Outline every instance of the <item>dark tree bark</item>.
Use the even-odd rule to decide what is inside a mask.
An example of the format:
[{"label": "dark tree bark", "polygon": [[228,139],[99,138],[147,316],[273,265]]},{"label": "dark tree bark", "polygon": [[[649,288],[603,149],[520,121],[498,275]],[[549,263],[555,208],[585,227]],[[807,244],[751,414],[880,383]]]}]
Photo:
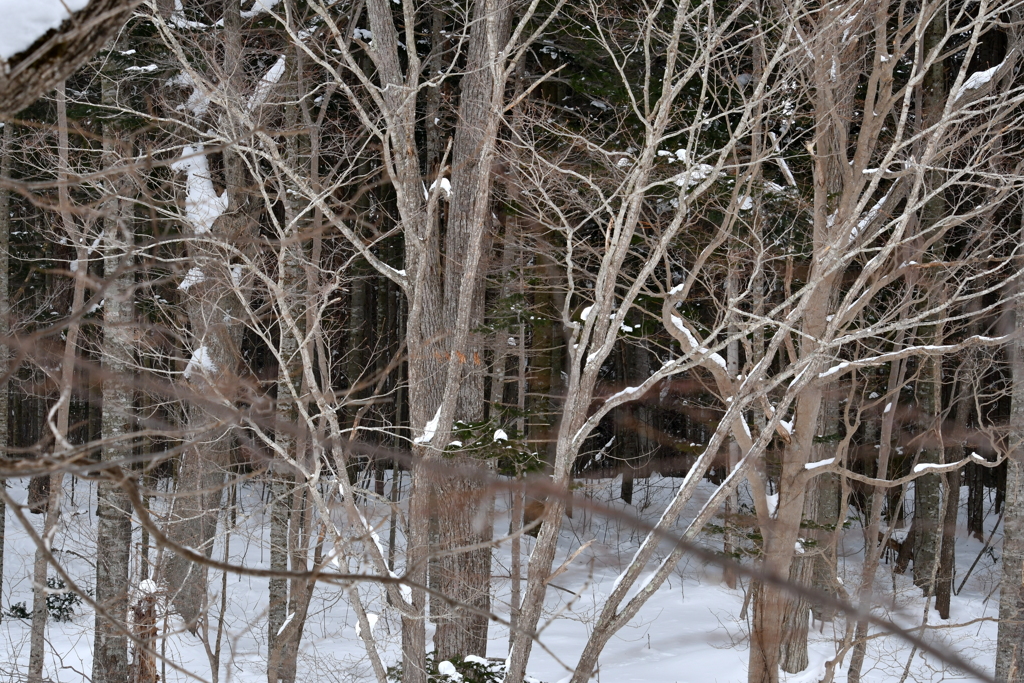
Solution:
[{"label": "dark tree bark", "polygon": [[[915,480],[914,537],[910,539],[914,546],[913,576],[914,584],[923,589],[926,595],[933,595],[935,590],[934,578],[937,572],[942,534],[941,475],[925,474]],[[942,407],[942,358],[929,357],[922,360],[917,387],[918,399],[922,425],[925,429],[924,442],[918,453],[917,464],[937,464],[944,461],[939,424]],[[938,59],[926,72],[920,94],[923,113],[922,127],[926,128],[940,121],[947,98],[944,63]],[[929,53],[938,48],[945,35],[946,25],[943,11],[938,11],[927,26],[923,49]],[[942,219],[944,211],[943,199],[940,193],[927,201],[921,213],[921,225],[928,231]],[[941,329],[936,326],[925,326],[923,335],[929,344],[941,344]],[[927,176],[929,183],[936,187],[942,184],[942,174],[937,171],[930,171]],[[941,254],[941,244],[931,246],[931,253]],[[935,289],[932,293],[937,295],[939,291]]]}]

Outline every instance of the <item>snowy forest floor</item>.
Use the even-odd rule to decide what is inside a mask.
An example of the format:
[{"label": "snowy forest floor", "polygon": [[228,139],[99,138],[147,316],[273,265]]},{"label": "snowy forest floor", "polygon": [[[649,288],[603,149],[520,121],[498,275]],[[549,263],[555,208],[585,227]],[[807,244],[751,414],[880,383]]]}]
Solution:
[{"label": "snowy forest floor", "polygon": [[[746,680],[749,622],[740,619],[747,581],[730,590],[722,583],[720,569],[686,558],[630,625],[614,637],[600,658],[599,683],[691,683],[734,682]],[[579,507],[572,519],[564,519],[557,565],[587,541],[594,540],[550,586],[541,640],[548,651],[535,647],[528,669],[532,677],[550,683],[566,679],[614,582],[643,537],[619,519],[609,520]],[[298,680],[326,683],[352,683],[373,680],[363,647],[356,637],[354,615],[339,587],[318,585],[302,639]],[[994,665],[1001,529],[994,535],[992,552],[983,553],[961,593],[953,597],[950,621],[944,623],[932,609],[925,637],[990,671]],[[266,680],[267,579],[228,575],[220,682],[247,683]],[[0,683],[23,681],[29,654],[29,620],[6,616],[10,606],[23,602],[30,610],[33,545],[13,514],[7,515],[2,602],[5,615],[0,627]],[[88,590],[95,581],[95,488],[79,480],[72,501],[70,477],[66,482],[64,510],[53,548],[73,579]],[[48,623],[46,677],[60,683],[90,680],[93,612],[80,603],[70,621]],[[260,483],[240,488],[236,527],[220,535],[214,557],[222,557],[226,540],[232,562],[269,568],[269,517]],[[636,480],[632,506],[617,501],[620,479],[584,479],[575,493],[655,522],[682,479],[655,476]],[[882,564],[876,578],[876,612],[907,628],[921,627],[925,601],[908,574],[893,576],[891,564]],[[160,626],[170,632],[163,645],[166,658],[181,668],[157,665],[165,683],[210,679],[210,663],[201,639],[180,629],[172,614]],[[910,646],[892,636],[870,639],[862,681],[899,681],[910,653]],[[846,627],[841,617],[832,623],[812,623],[809,668],[783,678],[788,683],[818,682]],[[368,611],[382,615],[374,630],[389,666],[400,659],[400,623],[397,612],[387,606],[380,587],[368,583],[360,588]],[[839,552],[839,577],[851,588],[859,583],[863,543],[862,527],[856,517],[843,535]],[[510,549],[507,543],[494,552],[494,612],[508,618]],[[907,681],[974,680],[918,653],[912,663]],[[956,588],[985,544],[967,536],[962,513],[956,543]],[[371,501],[366,506],[368,520],[387,544],[389,519],[387,506]],[[488,656],[503,659],[507,654],[508,630],[492,623]],[[678,523],[680,532],[714,488],[707,481]],[[496,503],[495,538],[502,538],[508,530],[508,499]],[[214,624],[219,610],[222,574],[210,572]],[[27,481],[11,481],[10,492],[15,501],[25,502]],[[722,535],[703,534],[701,541],[720,550]],[[986,537],[998,520],[990,513],[985,523]],[[534,539],[524,537],[523,550],[524,564]],[[42,516],[28,515],[39,528]],[[838,670],[836,680],[845,680],[844,669]]]}]

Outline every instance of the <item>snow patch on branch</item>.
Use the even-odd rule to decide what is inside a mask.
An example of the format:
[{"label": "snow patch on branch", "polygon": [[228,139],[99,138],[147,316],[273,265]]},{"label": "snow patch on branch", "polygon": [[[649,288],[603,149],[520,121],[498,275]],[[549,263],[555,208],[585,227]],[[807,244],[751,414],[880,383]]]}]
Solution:
[{"label": "snow patch on branch", "polygon": [[820,461],[812,462],[805,464],[805,470],[813,470],[831,465],[835,461],[835,457],[826,459]]},{"label": "snow patch on branch", "polygon": [[266,102],[274,86],[279,83],[284,73],[286,64],[286,58],[282,54],[261,79],[252,95],[248,100],[247,107],[250,112]]},{"label": "snow patch on branch", "polygon": [[850,362],[843,362],[823,372],[818,375],[819,379],[823,379],[840,372],[850,366]]},{"label": "snow patch on branch", "polygon": [[720,354],[712,352],[707,348],[700,345],[693,335],[678,316],[672,315],[671,321],[675,327],[681,331],[698,355],[704,356],[719,366],[728,374],[727,364],[724,358]]},{"label": "snow patch on branch", "polygon": [[192,267],[187,273],[180,284],[178,289],[186,291],[192,286],[202,283],[206,278],[204,273],[199,267]]},{"label": "snow patch on branch", "polygon": [[413,442],[416,444],[427,444],[432,440],[437,430],[441,411],[441,406],[439,406],[433,418],[425,425],[423,433],[421,436],[414,438]]},{"label": "snow patch on branch", "polygon": [[857,237],[861,235],[870,224],[878,215],[882,207],[889,198],[891,191],[889,191],[873,206],[865,213],[857,224],[850,232],[849,241],[853,242]]},{"label": "snow patch on branch", "polygon": [[202,371],[212,373],[217,371],[217,367],[208,348],[204,345],[195,350],[183,374],[186,378],[190,378],[194,373]]},{"label": "snow patch on branch", "polygon": [[210,232],[214,223],[228,208],[228,197],[226,191],[218,196],[213,184],[204,150],[204,146],[200,144],[195,147],[187,146],[183,148],[181,158],[170,165],[173,171],[187,173],[186,186],[186,221],[190,224],[197,235]]},{"label": "snow patch on branch", "polygon": [[614,394],[606,399],[606,403],[610,402],[620,397],[632,395],[641,389],[638,387],[626,387],[626,388]]},{"label": "snow patch on branch", "polygon": [[958,91],[954,101],[955,102],[965,95],[968,91],[980,89],[989,83],[1003,66],[1005,62],[1005,60],[995,66],[983,71],[972,74],[964,83]]},{"label": "snow patch on branch", "polygon": [[265,12],[270,12],[281,0],[256,0],[252,8],[241,12],[241,19],[251,19]]}]

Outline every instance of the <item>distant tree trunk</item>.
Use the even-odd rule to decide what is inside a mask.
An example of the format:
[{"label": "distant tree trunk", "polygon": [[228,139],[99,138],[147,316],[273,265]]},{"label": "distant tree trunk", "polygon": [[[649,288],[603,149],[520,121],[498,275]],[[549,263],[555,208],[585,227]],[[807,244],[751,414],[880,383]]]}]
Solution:
[{"label": "distant tree trunk", "polygon": [[[210,367],[186,377],[196,398],[208,396],[231,402],[238,384],[236,375],[241,339],[239,290],[229,269],[229,258],[213,240],[219,240],[245,251],[251,247],[253,222],[250,217],[245,166],[237,150],[230,147],[223,149],[225,188],[228,200],[227,211],[214,222],[208,240],[189,240],[191,261],[204,273],[205,281],[188,289],[186,309],[192,329],[193,354],[203,351]],[[223,492],[224,476],[233,445],[234,430],[231,425],[222,424],[198,400],[185,406],[187,438],[191,442],[180,457],[178,468],[178,486],[168,519],[167,536],[174,544],[191,548],[208,556],[212,552]],[[169,589],[172,600],[188,629],[194,632],[207,603],[208,575],[207,568],[170,551],[164,557],[163,580]],[[223,72],[228,75],[219,85],[228,97],[237,97],[241,90],[238,80],[244,75],[241,63],[240,3],[224,0]]]},{"label": "distant tree trunk", "polygon": [[1012,377],[1011,412],[1008,422],[1010,455],[1006,460],[1006,473],[1004,519],[1004,537],[1002,551],[1002,577],[1000,591],[999,616],[996,649],[995,678],[999,683],[1024,683],[1024,298],[1017,297],[1015,307],[1015,332],[1007,350]]},{"label": "distant tree trunk", "polygon": [[[59,175],[62,182],[58,191],[61,219],[69,239],[76,247],[76,261],[80,267],[73,271],[75,275],[72,303],[61,366],[60,384],[55,423],[49,421],[52,416],[48,415],[47,424],[55,441],[54,452],[58,453],[70,447],[67,441],[70,406],[77,353],[77,340],[80,329],[79,315],[83,308],[85,295],[84,278],[76,275],[86,270],[88,254],[84,239],[79,235],[72,214],[68,181],[70,173],[69,169],[68,130],[65,88],[62,82],[57,91]],[[42,545],[36,547],[33,569],[33,607],[30,640],[28,683],[41,683],[45,656],[45,632],[48,613],[46,602],[47,595],[48,549]],[[52,538],[61,513],[63,472],[51,474],[43,528],[43,538]]]},{"label": "distant tree trunk", "polygon": [[[910,539],[914,547],[913,576],[914,584],[923,589],[926,595],[933,595],[935,590],[934,579],[936,573],[942,536],[941,475],[925,474],[915,480],[914,537]],[[942,366],[941,357],[922,358],[917,387],[918,402],[925,431],[925,442],[920,449],[917,464],[936,464],[942,462],[941,432],[938,424],[942,410]],[[947,100],[944,67],[942,60],[938,60],[926,71],[921,91],[923,117],[922,128],[940,121]],[[924,48],[927,53],[938,48],[945,35],[945,16],[943,11],[936,11],[926,30]],[[922,211],[921,224],[926,231],[943,219],[944,203],[941,194],[928,199]],[[935,326],[925,326],[926,344],[941,344],[941,329]],[[927,179],[934,188],[942,184],[941,174],[934,170],[927,173]],[[941,243],[930,248],[941,258]]]},{"label": "distant tree trunk", "polygon": [[[941,544],[936,580],[936,608],[942,619],[949,619],[952,589],[955,572],[955,538],[963,470],[956,470],[942,475],[945,490]],[[961,381],[954,422],[956,430],[965,429],[970,418],[972,400],[971,389],[976,386],[973,371],[973,350],[968,350],[969,357],[960,368],[964,376]],[[955,462],[962,458],[965,450],[963,438],[958,436],[957,441],[947,448],[946,462]]]},{"label": "distant tree trunk", "polygon": [[[876,573],[881,554],[885,550],[878,541],[886,490],[876,486],[871,489],[867,524],[864,531],[865,554],[858,594],[860,605],[866,606],[871,604]],[[859,620],[855,627],[853,647],[848,674],[848,683],[860,683],[862,669],[866,653],[869,625],[867,621]],[[883,478],[889,470],[889,460],[891,453],[892,432],[895,414],[894,410],[887,410],[882,414],[878,453],[875,468],[878,478]],[[886,394],[889,401],[898,401],[899,388],[903,385],[906,365],[906,361],[897,361],[890,364],[889,375]],[[893,347],[897,349],[903,346],[904,333],[900,332]]]},{"label": "distant tree trunk", "polygon": [[[10,370],[10,351],[8,341],[10,326],[11,307],[9,297],[9,288],[10,202],[10,190],[5,187],[0,187],[0,458],[7,458],[10,399],[10,388],[8,377]],[[0,178],[11,178],[11,158],[13,151],[13,123],[4,123],[0,151]],[[0,595],[2,595],[4,560],[4,534],[6,515],[6,504],[0,497]],[[0,478],[0,486],[6,487],[6,479]],[[2,620],[3,605],[0,603],[0,620]]]},{"label": "distant tree trunk", "polygon": [[[103,237],[104,275],[109,283],[104,304],[101,355],[102,370],[102,461],[114,463],[125,460],[132,455],[132,444],[129,438],[132,422],[134,388],[131,379],[134,367],[132,347],[135,331],[133,251],[134,239],[130,202],[121,198],[128,189],[124,173],[112,176],[112,192],[107,202]],[[125,633],[128,627],[129,570],[131,548],[131,511],[129,502],[117,482],[104,477],[97,484],[97,512],[96,601],[108,613],[109,619],[96,613],[92,680],[96,683],[124,683],[129,671],[128,639]],[[104,126],[104,165],[111,170],[121,155],[116,154],[113,125],[108,122]],[[116,106],[116,83],[105,73],[102,77],[103,104]],[[105,474],[112,476],[116,469]]]},{"label": "distant tree trunk", "polygon": [[[838,515],[839,480],[836,475],[827,473],[815,477],[809,486],[804,501],[804,518],[811,527],[802,531],[803,541],[809,541],[793,560],[790,569],[790,580],[797,585],[808,586],[830,593],[835,593],[835,551],[831,546],[832,534]],[[810,614],[813,610],[818,618],[824,617],[819,607],[800,597],[792,597],[787,605],[780,651],[780,668],[790,674],[805,670],[809,663],[807,645]],[[818,434],[811,450],[811,462],[819,462],[836,455],[838,424],[838,405],[836,397],[830,394],[831,386],[826,392],[820,409]]]},{"label": "distant tree trunk", "polygon": [[[926,595],[934,595],[934,578],[937,567],[942,536],[941,474],[924,474],[914,480],[914,498],[915,502],[912,537],[908,537],[907,542],[913,546],[913,578],[915,585],[923,589]],[[941,392],[940,363],[937,359],[929,358],[923,360],[918,383],[918,404],[923,418],[932,421],[924,438],[930,439],[936,436]],[[916,462],[920,464],[935,464],[943,462],[943,450],[936,445],[926,442],[921,448]]]},{"label": "distant tree trunk", "polygon": [[976,540],[984,541],[985,487],[984,483],[986,469],[975,463],[968,463],[965,468],[965,483],[968,488],[967,507],[967,530]]}]

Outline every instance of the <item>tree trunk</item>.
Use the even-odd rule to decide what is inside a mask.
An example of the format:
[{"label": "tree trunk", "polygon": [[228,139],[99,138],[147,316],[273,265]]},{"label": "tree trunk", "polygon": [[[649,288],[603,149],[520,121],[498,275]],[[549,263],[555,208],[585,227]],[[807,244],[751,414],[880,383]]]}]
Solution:
[{"label": "tree trunk", "polygon": [[[945,491],[940,555],[936,579],[936,608],[942,619],[949,619],[951,598],[955,573],[955,538],[963,470],[955,470],[942,476]],[[970,416],[972,401],[970,388],[976,386],[973,373],[966,371],[974,366],[972,351],[968,351],[968,360],[960,367],[965,376],[961,381],[960,394],[955,413],[955,429],[966,429]],[[955,462],[962,458],[965,450],[963,439],[958,437],[958,441],[950,446],[946,455],[946,462]]]},{"label": "tree trunk", "polygon": [[[452,150],[453,167],[451,183],[454,189],[445,239],[444,297],[441,324],[454,325],[468,304],[473,328],[484,321],[485,266],[467,257],[487,239],[491,222],[492,163],[497,132],[497,114],[493,108],[494,93],[501,85],[494,82],[493,60],[508,37],[511,5],[503,1],[496,7],[486,0],[476,0],[467,53],[467,71],[460,84],[459,121]],[[457,551],[461,547],[488,541],[492,538],[492,497],[481,480],[461,475],[437,483],[437,493],[453,503],[440,507],[438,523],[438,549],[443,555],[438,564],[442,592],[457,604],[444,603],[439,611],[432,600],[431,615],[439,620],[434,638],[435,657],[441,660],[456,656],[486,656],[491,567],[491,547]],[[447,370],[450,379],[461,375],[454,418],[470,424],[483,421],[485,336],[471,331],[464,349],[458,349],[454,334],[448,343],[448,363],[458,365]],[[477,612],[459,609],[458,602],[473,606]]]},{"label": "tree trunk", "polygon": [[[188,290],[186,308],[192,329],[193,360],[205,352],[204,369],[194,371],[187,379],[196,398],[232,402],[239,383],[236,376],[241,338],[239,290],[229,269],[230,257],[213,240],[244,250],[251,248],[254,221],[250,218],[245,166],[237,150],[229,146],[223,150],[224,175],[228,202],[227,211],[213,223],[209,240],[189,240],[192,263],[204,273],[205,279]],[[220,423],[215,415],[197,400],[186,406],[186,431],[189,444],[180,458],[178,469],[178,487],[168,519],[167,536],[171,542],[211,556],[223,494],[224,475],[233,445],[233,428]],[[163,579],[170,590],[172,601],[190,631],[194,632],[206,606],[208,590],[207,568],[172,552],[164,555]],[[237,97],[241,90],[237,82],[243,75],[241,64],[240,4],[224,0],[223,69],[227,76],[219,85],[229,97]]]},{"label": "tree trunk", "polygon": [[1006,477],[1004,511],[1004,537],[1002,551],[1002,576],[1000,590],[999,617],[996,650],[995,677],[999,683],[1024,683],[1024,299],[1018,298],[1015,305],[1015,333],[1007,351],[1012,377],[1011,409],[1008,438],[1010,455],[1006,460]]},{"label": "tree trunk", "polygon": [[[77,341],[80,329],[80,313],[83,309],[85,296],[84,277],[78,277],[75,269],[73,296],[61,366],[59,399],[56,406],[47,413],[47,425],[55,441],[54,454],[71,449],[67,439],[75,366],[77,355]],[[33,569],[33,607],[30,640],[28,683],[41,683],[45,656],[45,631],[48,612],[46,602],[49,549],[41,545],[36,547]],[[88,252],[73,219],[68,181],[70,177],[67,116],[65,88],[63,82],[57,89],[59,176],[62,182],[59,189],[59,204],[62,222],[69,239],[76,247],[76,260],[84,274],[87,264]],[[52,538],[61,513],[63,471],[49,475],[49,489],[45,512],[42,539]],[[56,420],[52,423],[54,408]]]},{"label": "tree trunk", "polygon": [[[292,491],[291,476],[282,470],[286,466],[282,463],[275,463],[276,467],[271,473],[270,532],[270,569],[276,572],[286,572],[288,568],[288,525],[291,509]],[[287,619],[288,605],[288,581],[285,577],[270,577],[268,596],[268,664],[267,671],[269,683],[277,683],[280,679],[282,656],[282,645],[277,642]]]},{"label": "tree trunk", "polygon": [[[10,351],[7,343],[10,332],[11,309],[9,291],[10,197],[10,189],[0,186],[0,457],[7,458],[9,428],[10,390],[8,374],[10,370]],[[0,151],[0,178],[11,178],[11,159],[13,152],[13,123],[4,123]],[[6,511],[6,504],[0,497],[0,597],[3,593],[4,545]],[[0,487],[6,488],[6,479],[0,477]],[[4,607],[0,602],[0,616]]]},{"label": "tree trunk", "polygon": [[984,519],[986,498],[984,485],[986,469],[972,462],[967,464],[965,468],[965,483],[968,488],[967,507],[967,530],[976,540],[984,541]]},{"label": "tree trunk", "polygon": [[[808,542],[792,561],[789,578],[795,585],[808,586],[835,594],[836,556],[832,543],[838,516],[839,481],[836,475],[827,473],[815,477],[808,487],[804,502],[804,520],[810,523],[802,532],[802,538]],[[804,670],[809,664],[807,646],[808,640],[809,616],[813,610],[818,619],[828,616],[822,613],[821,608],[801,597],[791,597],[784,616],[783,638],[780,650],[780,668],[789,673],[796,673]],[[837,399],[826,392],[819,418],[820,426],[812,448],[811,462],[818,462],[836,456],[839,420]]]},{"label": "tree trunk", "polygon": [[[885,548],[878,541],[886,490],[876,486],[872,487],[869,505],[868,522],[864,532],[865,554],[858,595],[861,606],[866,607],[872,603],[874,582],[880,557]],[[892,445],[892,434],[895,412],[891,408],[882,414],[878,454],[875,464],[876,477],[885,478],[888,471]],[[861,620],[856,623],[853,648],[848,675],[848,683],[859,683],[867,646],[868,622]],[[904,383],[906,361],[896,361],[890,364],[886,396],[894,403],[898,401],[899,389]],[[905,334],[901,332],[897,337],[894,348],[898,349],[903,346]]]},{"label": "tree trunk", "polygon": [[[135,331],[133,251],[134,237],[130,205],[120,199],[128,188],[122,173],[112,178],[113,193],[107,203],[103,237],[104,273],[108,285],[103,312],[102,370],[102,436],[105,446],[100,454],[103,462],[122,461],[132,456],[131,433],[133,406],[133,358],[132,347]],[[128,627],[129,571],[132,532],[130,504],[116,481],[104,478],[97,484],[97,517],[96,602],[107,612],[108,618],[96,614],[92,680],[97,683],[124,683],[129,671],[128,640],[125,632]],[[113,169],[119,156],[116,152],[113,126],[107,122],[104,127],[104,165]],[[102,85],[104,105],[116,106],[116,84],[104,73]]]},{"label": "tree trunk", "polygon": [[[914,544],[913,581],[928,597],[935,592],[934,578],[936,573],[942,536],[941,475],[925,474],[915,480],[914,538],[910,540]],[[920,449],[916,463],[921,464],[938,464],[943,460],[939,422],[942,406],[942,357],[928,357],[922,359],[918,382],[916,383],[921,420],[925,429],[925,443]],[[922,84],[921,97],[923,114],[922,127],[933,125],[940,120],[947,99],[943,61],[938,60],[927,70]],[[943,11],[936,11],[926,30],[923,50],[930,52],[938,48],[945,35],[945,15]],[[944,207],[943,197],[939,194],[928,200],[922,210],[921,225],[925,231],[932,229],[943,217]],[[926,344],[941,344],[941,328],[937,326],[925,326]],[[940,171],[930,170],[925,178],[932,187],[941,186],[942,178]],[[930,248],[937,258],[942,258],[942,242]]]},{"label": "tree trunk", "polygon": [[[914,480],[914,535],[907,541],[913,544],[913,582],[928,595],[934,595],[934,578],[937,566],[942,535],[941,474],[925,474]],[[923,386],[919,395],[919,405],[923,418],[933,421],[928,430],[934,434],[936,428],[934,424],[938,419],[940,390],[939,363],[936,359],[924,360],[918,387]],[[927,443],[920,451],[916,463],[921,464],[941,463],[943,456],[942,449]]]}]

